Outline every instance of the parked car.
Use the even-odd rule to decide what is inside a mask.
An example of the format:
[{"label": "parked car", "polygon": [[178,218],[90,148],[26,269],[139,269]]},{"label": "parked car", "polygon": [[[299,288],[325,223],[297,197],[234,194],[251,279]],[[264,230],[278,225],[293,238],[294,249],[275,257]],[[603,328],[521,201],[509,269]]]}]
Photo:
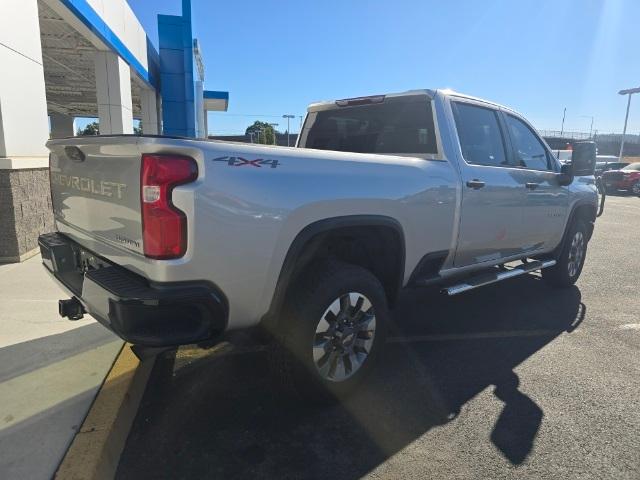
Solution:
[{"label": "parked car", "polygon": [[596,177],[600,177],[606,171],[614,170],[618,170],[623,168],[630,164],[629,162],[620,162],[616,161],[610,162],[603,162],[597,161],[596,164],[595,173]]},{"label": "parked car", "polygon": [[640,196],[640,162],[630,164],[618,170],[610,170],[603,173],[602,178],[603,184],[608,192],[625,191]]},{"label": "parked car", "polygon": [[570,149],[565,149],[561,150],[553,150],[553,152],[558,160],[561,164],[567,164],[571,162],[572,154],[572,150]]},{"label": "parked car", "polygon": [[[75,320],[87,312],[130,343],[155,347],[215,341],[224,331],[260,326],[277,340],[272,360],[285,383],[311,398],[344,394],[353,389],[371,368],[383,346],[391,307],[403,287],[438,285],[450,296],[540,269],[547,284],[563,288],[575,283],[581,272],[596,218],[597,196],[594,177],[595,145],[574,146],[572,165],[561,166],[531,124],[515,111],[494,103],[445,90],[421,90],[311,104],[296,148],[152,136],[91,136],[49,140],[52,200],[57,231],[39,237],[43,263],[72,298],[59,301],[61,315]],[[522,260],[516,267],[506,263]]]}]

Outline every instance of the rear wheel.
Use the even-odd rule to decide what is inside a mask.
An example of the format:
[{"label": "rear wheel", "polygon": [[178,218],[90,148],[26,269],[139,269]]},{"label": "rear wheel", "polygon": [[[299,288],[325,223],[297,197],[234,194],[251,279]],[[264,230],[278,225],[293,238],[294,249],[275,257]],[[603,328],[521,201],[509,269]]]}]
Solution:
[{"label": "rear wheel", "polygon": [[637,196],[640,196],[640,181],[636,181],[632,186],[630,192],[631,190],[631,193]]},{"label": "rear wheel", "polygon": [[579,277],[583,267],[586,255],[588,238],[588,232],[587,223],[580,219],[575,219],[571,226],[561,252],[558,258],[555,266],[542,270],[542,279],[552,286],[561,287],[567,287],[573,285]]},{"label": "rear wheel", "polygon": [[272,365],[281,383],[287,391],[317,403],[323,403],[348,394],[362,381],[371,369],[384,342],[388,320],[388,315],[384,289],[376,277],[364,268],[335,261],[316,263],[304,274],[298,287],[290,296],[285,317],[279,328],[278,340],[272,354]]}]

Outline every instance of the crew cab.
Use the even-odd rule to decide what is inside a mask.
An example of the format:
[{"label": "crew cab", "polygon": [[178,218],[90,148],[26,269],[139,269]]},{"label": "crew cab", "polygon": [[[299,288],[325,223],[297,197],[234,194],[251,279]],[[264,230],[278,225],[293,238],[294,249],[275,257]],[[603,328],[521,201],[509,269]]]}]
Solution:
[{"label": "crew cab", "polygon": [[596,217],[595,145],[575,145],[571,165],[562,166],[526,118],[507,107],[447,90],[417,90],[408,92],[317,103],[310,105],[296,148],[152,136],[111,136],[81,137],[49,141],[52,197],[57,231],[39,237],[43,264],[72,297],[60,302],[60,314],[73,320],[87,313],[132,344],[156,347],[215,341],[224,331],[258,326],[271,334],[276,345],[272,359],[286,382],[301,393],[341,395],[354,388],[372,366],[384,342],[390,312],[402,288],[435,285],[452,295],[537,270],[554,287],[570,286],[579,278]]}]

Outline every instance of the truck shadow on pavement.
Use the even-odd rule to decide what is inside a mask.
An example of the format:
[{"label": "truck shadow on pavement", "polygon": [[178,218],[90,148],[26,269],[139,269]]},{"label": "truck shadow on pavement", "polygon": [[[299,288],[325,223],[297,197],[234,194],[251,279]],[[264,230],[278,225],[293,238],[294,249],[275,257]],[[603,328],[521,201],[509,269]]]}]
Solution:
[{"label": "truck shadow on pavement", "polygon": [[[449,299],[429,290],[406,291],[394,313],[395,325],[376,371],[353,397],[338,405],[322,408],[284,400],[272,385],[264,351],[202,356],[193,363],[169,354],[158,359],[119,465],[117,478],[310,478],[357,479],[377,468],[385,469],[402,450],[406,465],[391,466],[394,477],[403,469],[425,469],[424,463],[456,463],[456,449],[477,450],[473,443],[491,443],[512,465],[520,465],[531,452],[545,412],[529,396],[514,369],[559,336],[575,329],[587,313],[577,287],[556,291],[544,285],[537,276],[529,275]],[[486,438],[466,436],[462,430],[454,436],[440,432],[438,441],[451,442],[451,457],[430,456],[429,448],[414,449],[411,444],[444,423],[470,421],[460,413],[478,395],[493,395],[499,405],[497,419],[487,418]]]}]

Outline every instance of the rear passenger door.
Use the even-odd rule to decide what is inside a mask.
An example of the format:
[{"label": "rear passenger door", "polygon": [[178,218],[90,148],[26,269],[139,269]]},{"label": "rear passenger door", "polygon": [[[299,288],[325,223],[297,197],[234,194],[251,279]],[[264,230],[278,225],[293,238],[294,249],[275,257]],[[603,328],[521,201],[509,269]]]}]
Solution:
[{"label": "rear passenger door", "polygon": [[533,128],[522,119],[508,112],[503,112],[503,116],[512,149],[513,163],[520,169],[519,176],[524,185],[524,193],[525,197],[523,205],[524,236],[522,248],[531,251],[549,247],[553,248],[560,242],[568,212],[568,187],[559,185],[557,178],[559,166],[548,149]]},{"label": "rear passenger door", "polygon": [[453,266],[461,267],[503,258],[520,253],[523,242],[522,210],[524,199],[524,187],[517,168],[510,164],[510,156],[502,118],[498,110],[486,104],[466,99],[452,100],[451,103],[458,137],[462,159],[458,162],[461,168],[462,184],[462,200],[457,247]]}]

